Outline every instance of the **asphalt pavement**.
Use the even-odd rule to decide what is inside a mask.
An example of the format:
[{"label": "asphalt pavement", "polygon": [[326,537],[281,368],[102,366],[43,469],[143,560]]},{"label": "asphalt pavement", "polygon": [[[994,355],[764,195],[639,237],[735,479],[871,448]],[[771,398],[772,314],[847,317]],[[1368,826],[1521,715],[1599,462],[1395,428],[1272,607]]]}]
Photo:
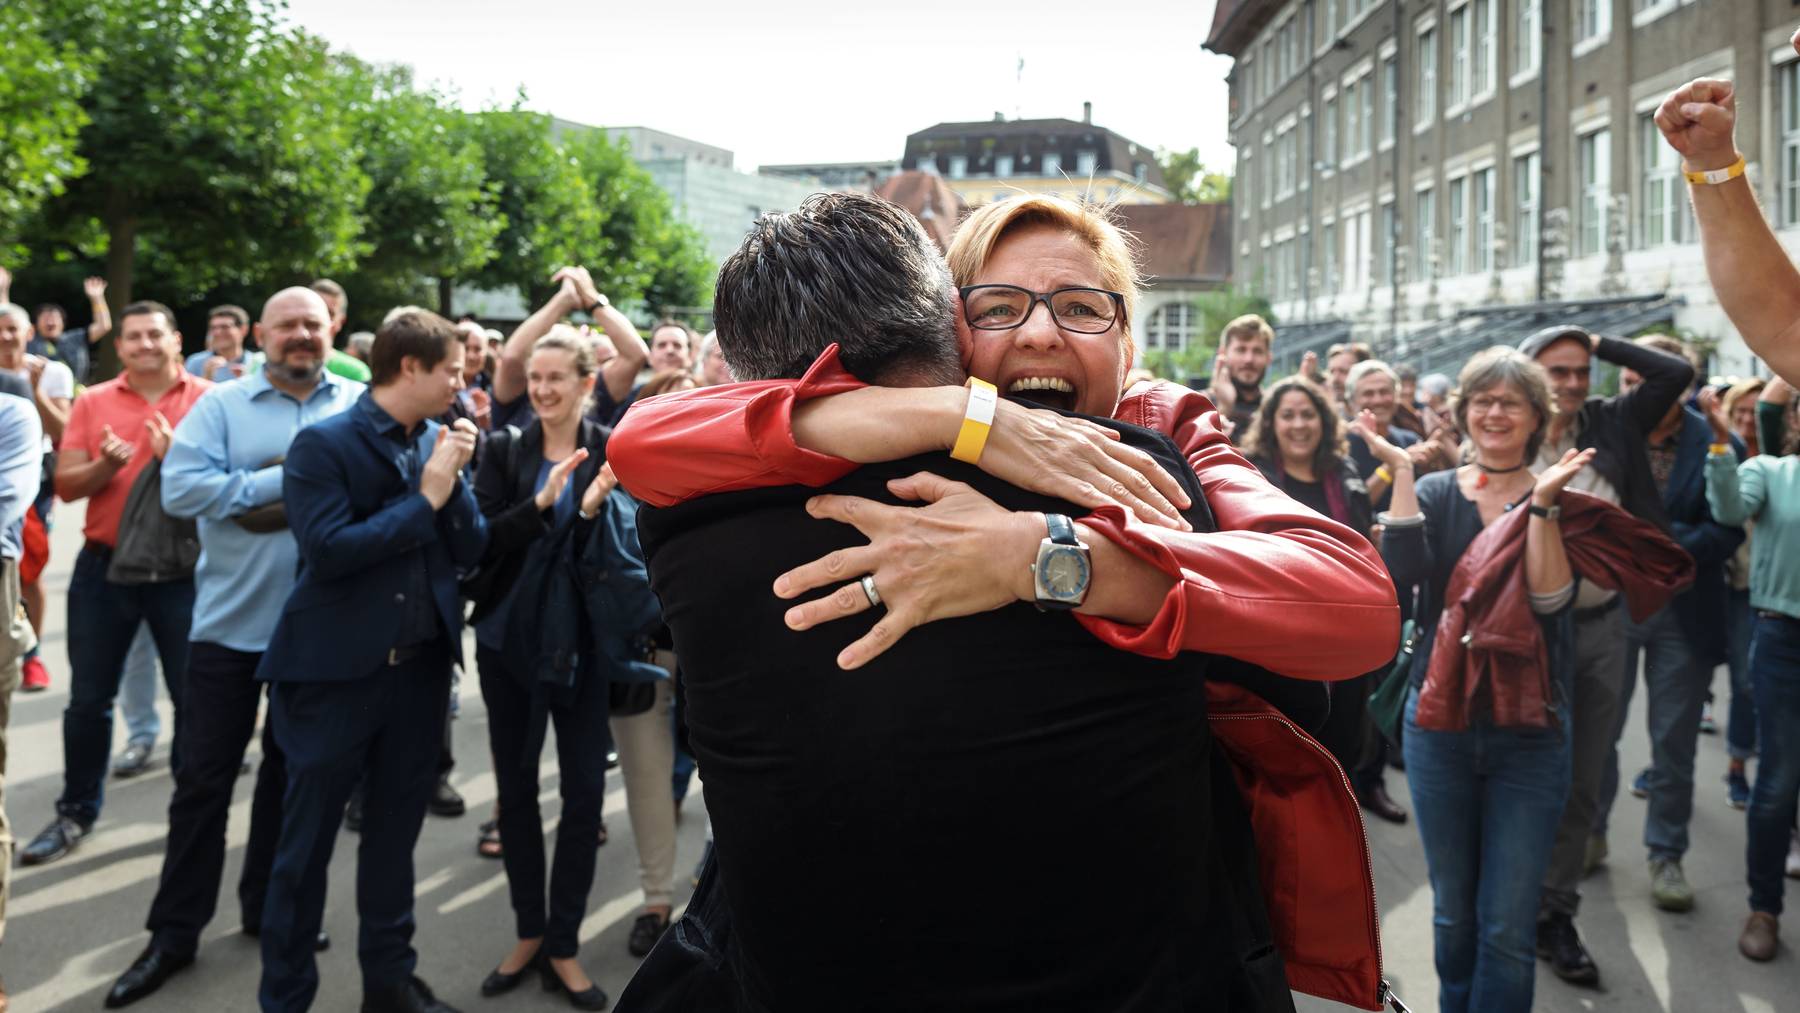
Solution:
[{"label": "asphalt pavement", "polygon": [[[1699,898],[1695,911],[1675,916],[1653,908],[1641,843],[1643,803],[1624,793],[1615,806],[1609,864],[1586,881],[1579,925],[1603,973],[1601,990],[1568,987],[1540,965],[1537,1009],[1557,1013],[1595,1010],[1762,1013],[1800,1010],[1800,966],[1791,947],[1799,926],[1774,962],[1757,966],[1738,955],[1735,943],[1746,910],[1743,868],[1744,817],[1725,804],[1723,736],[1702,736],[1687,872]],[[14,869],[0,969],[16,1012],[99,1010],[105,991],[148,941],[143,923],[160,871],[171,781],[166,760],[172,721],[164,699],[165,731],[150,771],[130,780],[109,780],[101,821],[73,855],[45,867]],[[428,816],[416,853],[419,974],[447,1001],[461,1009],[567,1009],[565,1001],[530,987],[494,1000],[479,997],[478,984],[512,945],[513,922],[502,864],[475,854],[477,825],[487,818],[495,796],[482,700],[472,676],[460,684],[461,713],[454,725],[455,783],[470,811],[456,820]],[[45,577],[52,606],[44,641],[54,680],[49,692],[14,697],[5,808],[20,847],[50,819],[62,779],[60,721],[68,686],[63,601],[79,540],[80,508],[59,504],[53,558]],[[241,934],[234,890],[247,829],[251,777],[244,777],[233,803],[219,912],[205,933],[197,962],[135,1008],[146,1013],[253,1011],[260,967],[257,943]],[[1369,822],[1388,976],[1413,1011],[1435,1010],[1430,891],[1416,828]],[[636,966],[625,938],[641,901],[622,785],[615,772],[609,779],[604,815],[610,830],[581,932],[585,969],[615,998]],[[355,953],[354,867],[356,836],[342,832],[331,871],[325,923],[335,945],[318,958],[322,981],[315,1010],[355,1011],[361,996]],[[697,780],[678,832],[677,903],[685,902],[703,845],[705,819]],[[1623,746],[1626,778],[1648,762],[1640,692]],[[546,748],[542,801],[549,832],[560,808],[553,750]],[[1410,807],[1403,773],[1389,772],[1389,791]],[[1722,719],[1729,690],[1723,669],[1714,680]],[[1343,1009],[1300,996],[1301,1013]],[[830,898],[796,898],[796,903],[828,906]],[[118,748],[124,745],[122,721],[114,732]]]}]

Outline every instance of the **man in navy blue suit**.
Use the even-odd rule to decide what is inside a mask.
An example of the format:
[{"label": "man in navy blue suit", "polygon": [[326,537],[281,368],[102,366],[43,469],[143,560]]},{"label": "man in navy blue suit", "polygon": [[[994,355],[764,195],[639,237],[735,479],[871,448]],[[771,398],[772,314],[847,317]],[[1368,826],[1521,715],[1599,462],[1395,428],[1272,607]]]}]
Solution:
[{"label": "man in navy blue suit", "polygon": [[434,784],[453,662],[460,662],[461,616],[456,571],[474,565],[485,546],[487,527],[460,473],[476,447],[477,429],[465,419],[448,428],[430,421],[447,410],[462,385],[463,349],[450,323],[430,312],[411,310],[383,324],[370,353],[371,385],[351,409],[299,432],[287,455],[282,479],[287,515],[299,549],[300,573],[259,666],[258,677],[271,683],[271,721],[289,765],[283,823],[263,911],[261,1008],[271,1013],[307,1010],[318,988],[313,945],[320,927],[331,851],[347,799],[360,777],[365,789],[364,825],[358,851],[359,960],[363,978],[363,1013],[452,1013],[414,973],[413,850]]}]

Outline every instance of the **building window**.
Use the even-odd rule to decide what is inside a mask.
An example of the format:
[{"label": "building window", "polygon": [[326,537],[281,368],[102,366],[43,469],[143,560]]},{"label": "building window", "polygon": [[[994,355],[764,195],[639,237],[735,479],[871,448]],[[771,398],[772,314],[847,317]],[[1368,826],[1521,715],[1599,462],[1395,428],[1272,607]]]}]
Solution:
[{"label": "building window", "polygon": [[1346,290],[1353,292],[1363,289],[1368,285],[1370,276],[1369,269],[1371,245],[1371,213],[1366,208],[1347,217],[1344,221],[1344,248],[1343,283]]},{"label": "building window", "polygon": [[1273,173],[1276,154],[1273,136],[1264,134],[1263,155],[1259,160],[1261,165],[1260,188],[1262,196],[1262,206],[1265,210],[1270,207],[1275,190],[1273,185],[1274,177]]},{"label": "building window", "polygon": [[1058,176],[1061,172],[1061,164],[1060,153],[1054,152],[1045,152],[1042,161],[1042,176]]},{"label": "building window", "polygon": [[1189,303],[1177,302],[1158,307],[1148,318],[1146,333],[1146,348],[1152,350],[1184,351],[1197,335],[1200,319],[1195,307]]},{"label": "building window", "polygon": [[1321,249],[1320,280],[1321,294],[1331,294],[1337,290],[1337,280],[1335,276],[1336,258],[1336,223],[1326,222],[1321,229]]},{"label": "building window", "polygon": [[1361,103],[1361,131],[1358,141],[1358,150],[1360,155],[1365,157],[1369,155],[1372,148],[1372,140],[1375,129],[1374,92],[1374,80],[1366,75],[1362,80],[1357,93]]},{"label": "building window", "polygon": [[1788,62],[1777,68],[1775,101],[1780,125],[1780,146],[1778,186],[1779,196],[1779,224],[1784,227],[1800,225],[1800,63]]},{"label": "building window", "polygon": [[1525,75],[1538,70],[1541,59],[1542,33],[1542,0],[1520,0],[1517,9],[1517,20],[1513,40],[1512,70],[1514,75]]},{"label": "building window", "polygon": [[1358,93],[1361,82],[1351,82],[1343,87],[1342,99],[1344,109],[1343,164],[1353,163],[1359,154],[1357,143],[1361,130],[1361,109]]},{"label": "building window", "polygon": [[1689,236],[1685,182],[1681,168],[1681,156],[1665,142],[1650,113],[1638,118],[1641,141],[1642,186],[1640,240],[1644,248],[1687,242]]},{"label": "building window", "polygon": [[1578,181],[1580,189],[1577,228],[1577,257],[1601,253],[1605,246],[1607,209],[1610,195],[1610,129],[1602,128],[1578,138]]},{"label": "building window", "polygon": [[952,178],[962,178],[967,175],[968,160],[966,155],[957,154],[948,156],[948,175]]},{"label": "building window", "polygon": [[1473,0],[1472,92],[1475,99],[1487,96],[1496,90],[1496,42],[1497,34],[1495,20],[1496,0]]},{"label": "building window", "polygon": [[1575,24],[1575,39],[1578,44],[1605,36],[1610,33],[1613,0],[1575,0],[1574,10]]},{"label": "building window", "polygon": [[1514,222],[1512,230],[1514,257],[1513,264],[1522,266],[1534,263],[1537,255],[1539,187],[1539,155],[1535,152],[1512,159],[1514,190]]},{"label": "building window", "polygon": [[1446,271],[1449,276],[1458,276],[1466,272],[1466,251],[1468,238],[1467,219],[1467,197],[1468,181],[1466,177],[1449,181],[1447,192],[1447,260]]},{"label": "building window", "polygon": [[1472,268],[1478,273],[1488,272],[1494,268],[1493,246],[1494,234],[1494,170],[1490,168],[1476,171],[1472,176],[1473,224]]},{"label": "building window", "polygon": [[1325,23],[1324,40],[1328,41],[1335,38],[1339,24],[1339,0],[1325,0]]},{"label": "building window", "polygon": [[1322,151],[1323,167],[1327,170],[1335,169],[1339,163],[1338,146],[1338,116],[1335,96],[1322,101],[1322,128],[1323,132]]},{"label": "building window", "polygon": [[995,155],[994,166],[994,175],[1001,177],[1012,176],[1014,169],[1014,160],[1012,155],[1008,154]]},{"label": "building window", "polygon": [[1428,280],[1435,277],[1434,251],[1435,241],[1435,208],[1433,187],[1427,187],[1417,190],[1415,197],[1415,229],[1416,233],[1415,252],[1412,264],[1412,277],[1416,280]]},{"label": "building window", "polygon": [[1415,123],[1422,125],[1431,122],[1436,113],[1437,63],[1437,40],[1435,28],[1428,28],[1418,34],[1418,74],[1415,101],[1417,112]]},{"label": "building window", "polygon": [[1448,19],[1448,38],[1450,47],[1448,92],[1446,115],[1456,112],[1468,102],[1470,95],[1471,22],[1469,4],[1465,3],[1462,7],[1450,12]]},{"label": "building window", "polygon": [[1089,178],[1095,173],[1097,166],[1097,153],[1092,151],[1079,151],[1077,155],[1077,175],[1082,178]]},{"label": "building window", "polygon": [[1396,135],[1399,100],[1398,93],[1398,62],[1396,56],[1389,56],[1381,62],[1381,79],[1384,102],[1380,123],[1379,140],[1384,145],[1392,144]]},{"label": "building window", "polygon": [[939,172],[935,155],[926,155],[919,158],[917,164],[918,170],[925,173],[935,175]]},{"label": "building window", "polygon": [[1395,230],[1396,222],[1396,205],[1390,201],[1381,205],[1379,221],[1379,247],[1380,253],[1373,267],[1374,280],[1385,285],[1393,280],[1391,269],[1396,242]]}]

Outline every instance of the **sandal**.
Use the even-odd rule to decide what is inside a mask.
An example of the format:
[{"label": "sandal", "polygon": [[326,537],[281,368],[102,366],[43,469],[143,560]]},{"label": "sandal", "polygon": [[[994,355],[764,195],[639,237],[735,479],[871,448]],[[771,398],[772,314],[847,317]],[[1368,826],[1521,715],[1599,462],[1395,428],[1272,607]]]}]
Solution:
[{"label": "sandal", "polygon": [[503,857],[503,851],[499,827],[497,821],[489,821],[480,825],[478,835],[477,852],[482,858],[499,859]]}]

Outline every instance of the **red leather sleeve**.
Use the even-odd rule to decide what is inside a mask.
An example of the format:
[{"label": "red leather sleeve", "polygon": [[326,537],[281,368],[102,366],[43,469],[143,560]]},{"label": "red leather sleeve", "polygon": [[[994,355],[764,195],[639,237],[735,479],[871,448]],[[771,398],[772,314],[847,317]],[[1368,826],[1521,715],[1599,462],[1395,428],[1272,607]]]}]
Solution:
[{"label": "red leather sleeve", "polygon": [[669,394],[638,402],[629,408],[607,442],[607,458],[622,486],[636,498],[654,506],[667,506],[712,493],[781,485],[821,486],[846,475],[856,467],[854,462],[804,449],[793,439],[792,410],[798,402],[868,386],[841,368],[835,344],[828,348],[801,379],[737,383]]},{"label": "red leather sleeve", "polygon": [[1343,679],[1371,671],[1391,661],[1399,639],[1399,611],[1390,577],[1366,536],[1303,507],[1277,489],[1231,445],[1210,402],[1198,394],[1161,383],[1153,393],[1122,404],[1119,418],[1170,433],[1193,467],[1220,528],[1214,533],[1184,533],[1146,525],[1120,511],[1102,510],[1082,519],[1084,523],[1177,581],[1149,625],[1135,626],[1079,615],[1082,625],[1110,645],[1149,656],[1170,657],[1183,650],[1230,655],[1293,678]]}]

